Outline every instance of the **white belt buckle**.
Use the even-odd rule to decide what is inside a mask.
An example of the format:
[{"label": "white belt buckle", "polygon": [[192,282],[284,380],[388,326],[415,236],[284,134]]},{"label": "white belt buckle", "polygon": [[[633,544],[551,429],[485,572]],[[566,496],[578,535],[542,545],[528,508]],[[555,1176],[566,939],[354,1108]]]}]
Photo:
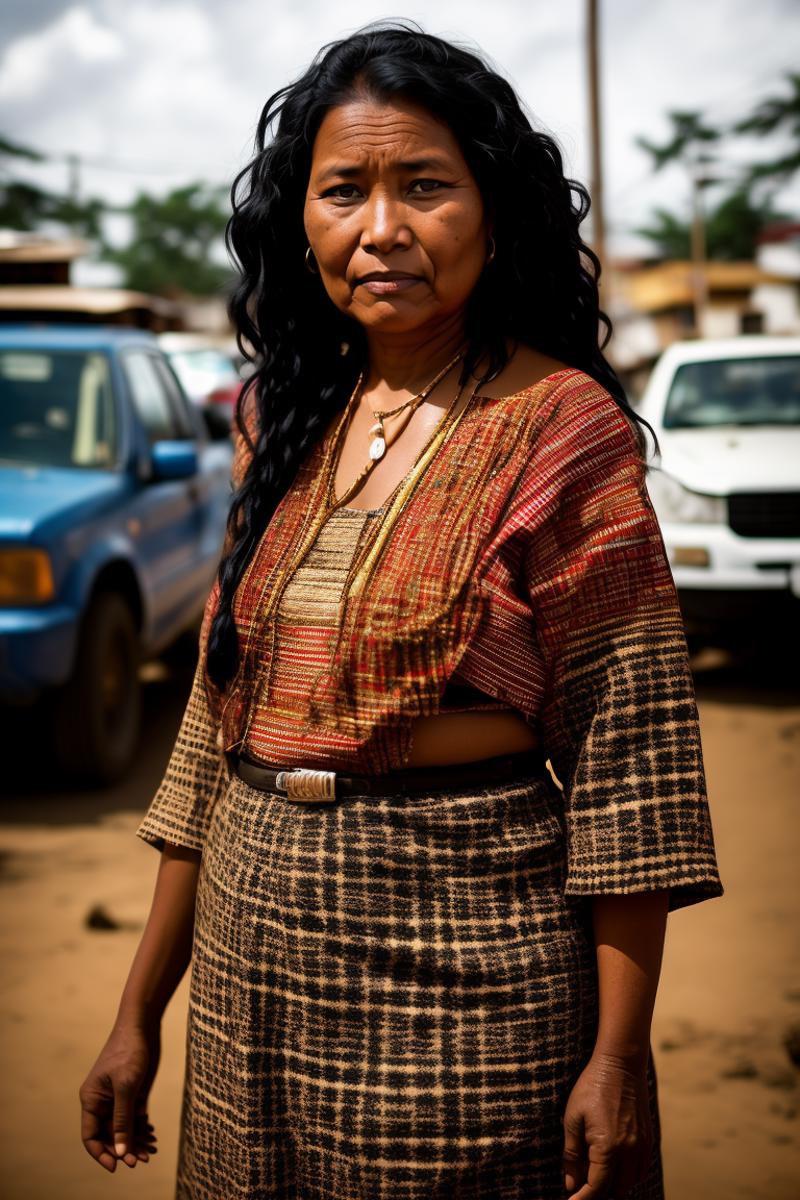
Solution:
[{"label": "white belt buckle", "polygon": [[298,767],[287,770],[282,770],[277,773],[275,781],[275,788],[286,792],[288,799],[296,801],[316,801],[333,802],[336,798],[335,787],[336,773],[332,771],[319,770]]}]

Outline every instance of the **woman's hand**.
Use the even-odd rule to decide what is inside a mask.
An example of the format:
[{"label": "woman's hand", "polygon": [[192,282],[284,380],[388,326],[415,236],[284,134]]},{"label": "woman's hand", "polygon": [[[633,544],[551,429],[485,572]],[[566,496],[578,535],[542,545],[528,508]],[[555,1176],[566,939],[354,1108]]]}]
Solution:
[{"label": "woman's hand", "polygon": [[153,1127],[148,1121],[146,1107],[148,1095],[157,1069],[160,1053],[160,1033],[158,1027],[148,1031],[132,1025],[114,1029],[79,1091],[82,1110],[81,1137],[87,1152],[107,1170],[113,1173],[120,1158],[128,1167],[135,1167],[137,1161],[147,1162],[156,1151]]},{"label": "woman's hand", "polygon": [[636,1069],[614,1056],[595,1052],[580,1075],[569,1096],[563,1119],[564,1131],[563,1173],[566,1193],[570,1200],[625,1200],[628,1191],[646,1177],[654,1144],[648,1099],[646,1066]]}]

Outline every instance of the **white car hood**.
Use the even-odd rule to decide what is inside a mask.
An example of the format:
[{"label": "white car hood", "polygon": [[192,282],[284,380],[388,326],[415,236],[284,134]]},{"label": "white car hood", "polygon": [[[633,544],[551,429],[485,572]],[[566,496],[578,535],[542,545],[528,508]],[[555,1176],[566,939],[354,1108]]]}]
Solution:
[{"label": "white car hood", "polygon": [[730,426],[718,429],[658,430],[661,453],[660,465],[663,470],[691,490],[712,495],[724,495],[740,491],[800,491],[800,425],[781,427],[736,428]]}]

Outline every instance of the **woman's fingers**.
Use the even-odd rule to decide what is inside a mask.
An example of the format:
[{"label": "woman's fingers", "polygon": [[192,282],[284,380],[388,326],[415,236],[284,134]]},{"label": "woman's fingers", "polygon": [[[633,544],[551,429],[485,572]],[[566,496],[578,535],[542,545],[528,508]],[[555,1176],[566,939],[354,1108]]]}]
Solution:
[{"label": "woman's fingers", "polygon": [[565,1148],[563,1155],[562,1166],[564,1185],[570,1196],[580,1188],[585,1181],[588,1164],[584,1155],[570,1148]]},{"label": "woman's fingers", "polygon": [[157,1140],[152,1123],[147,1120],[147,1111],[140,1111],[136,1113],[134,1124],[134,1135],[136,1146],[140,1148],[148,1149],[155,1144]]},{"label": "woman's fingers", "polygon": [[565,1189],[569,1195],[576,1191],[585,1182],[588,1163],[586,1155],[585,1130],[584,1121],[580,1115],[567,1114],[563,1120],[564,1130],[564,1145],[562,1157],[562,1172]]},{"label": "woman's fingers", "polygon": [[565,1148],[564,1157],[564,1179],[568,1200],[607,1200],[610,1196],[615,1200],[625,1200],[630,1190],[643,1181],[646,1176],[650,1159],[649,1147],[637,1146],[618,1146],[615,1151],[601,1158],[591,1159],[591,1149],[588,1157],[581,1157],[580,1152]]},{"label": "woman's fingers", "polygon": [[647,1087],[645,1078],[627,1071],[608,1070],[605,1064],[599,1065],[592,1060],[583,1071],[570,1094],[562,1120],[564,1130],[563,1175],[567,1200],[625,1200],[632,1189],[647,1176],[652,1148],[652,1138],[647,1103]]},{"label": "woman's fingers", "polygon": [[612,1192],[613,1196],[625,1200],[630,1190],[640,1183],[644,1182],[648,1172],[652,1155],[653,1144],[650,1136],[643,1136],[635,1144],[623,1147],[620,1151],[613,1183]]},{"label": "woman's fingers", "polygon": [[135,1167],[138,1160],[135,1152],[134,1127],[134,1109],[137,1088],[135,1082],[126,1078],[114,1080],[114,1106],[112,1126],[115,1150],[118,1157],[130,1167]]},{"label": "woman's fingers", "polygon": [[132,1169],[140,1162],[146,1162],[156,1150],[155,1135],[147,1113],[148,1092],[157,1059],[155,1040],[137,1028],[126,1026],[114,1029],[95,1064],[80,1089],[83,1139],[88,1152],[109,1171],[113,1171],[120,1160]]},{"label": "woman's fingers", "polygon": [[153,1125],[148,1120],[145,1105],[146,1101],[137,1102],[134,1124],[134,1136],[132,1150],[138,1162],[148,1162],[151,1156],[157,1153],[156,1138]]},{"label": "woman's fingers", "polygon": [[93,1107],[87,1106],[87,1102],[82,1098],[81,1125],[81,1138],[87,1152],[107,1170],[112,1174],[116,1168],[117,1159],[105,1139],[107,1135],[105,1118],[96,1112]]},{"label": "woman's fingers", "polygon": [[[613,1194],[616,1199],[616,1195],[611,1189],[611,1182],[614,1171],[614,1164],[612,1159],[593,1160],[590,1158],[585,1182],[570,1200],[605,1200]],[[620,1200],[624,1200],[624,1191],[620,1195]]]}]

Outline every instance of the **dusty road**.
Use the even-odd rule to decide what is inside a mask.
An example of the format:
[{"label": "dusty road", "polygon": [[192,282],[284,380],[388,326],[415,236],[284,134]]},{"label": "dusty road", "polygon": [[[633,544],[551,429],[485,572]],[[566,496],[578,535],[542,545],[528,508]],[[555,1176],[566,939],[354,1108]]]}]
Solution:
[{"label": "dusty road", "polygon": [[[800,1194],[800,1076],[782,1043],[787,1029],[800,1026],[800,984],[797,893],[800,781],[800,690],[780,684],[790,673],[782,662],[769,667],[717,666],[697,660],[697,681],[715,835],[726,896],[672,914],[653,1031],[661,1097],[668,1200],[795,1200]],[[134,837],[135,826],[162,774],[186,697],[190,672],[161,678],[152,670],[147,686],[145,752],[136,770],[120,789],[92,794],[64,794],[44,768],[26,777],[12,774],[24,740],[11,734],[4,745],[4,796],[0,804],[0,936],[5,967],[0,992],[4,1071],[2,1135],[3,1193],[7,1200],[96,1200],[114,1195],[170,1200],[175,1163],[186,996],[185,983],[173,1002],[166,1023],[162,1064],[150,1105],[162,1152],[149,1164],[109,1176],[88,1159],[79,1142],[77,1087],[104,1040],[148,907],[158,855]],[[100,903],[120,927],[102,933],[85,927],[86,913]],[[28,746],[34,764],[43,754]]]}]

